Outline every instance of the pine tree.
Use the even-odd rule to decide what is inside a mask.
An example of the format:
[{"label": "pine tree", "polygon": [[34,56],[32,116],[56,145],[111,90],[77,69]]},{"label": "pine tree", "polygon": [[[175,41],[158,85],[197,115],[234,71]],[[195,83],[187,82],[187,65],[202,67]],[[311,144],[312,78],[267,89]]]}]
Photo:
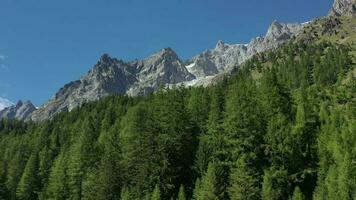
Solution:
[{"label": "pine tree", "polygon": [[[198,175],[202,176],[207,169],[209,162],[214,162],[219,168],[223,168],[226,162],[228,155],[226,151],[226,145],[227,143],[223,128],[223,107],[224,101],[221,87],[216,87],[211,90],[210,95],[211,100],[206,129],[207,129],[206,133],[200,137],[198,150],[196,154],[196,159],[195,166],[197,170]],[[223,187],[227,184],[228,172],[223,172],[219,178],[221,180],[217,180],[217,184]]]},{"label": "pine tree", "polygon": [[6,184],[6,174],[7,176],[6,163],[2,160],[0,158],[0,200],[5,200],[9,199],[9,192],[7,188],[5,182]]},{"label": "pine tree", "polygon": [[187,109],[193,121],[197,126],[197,131],[202,134],[206,132],[206,123],[208,115],[209,109],[209,97],[208,92],[207,92],[202,88],[193,88],[188,91],[186,106],[187,104]]},{"label": "pine tree", "polygon": [[127,187],[123,187],[125,188],[122,188],[120,198],[120,200],[131,200],[130,193],[129,189]]},{"label": "pine tree", "polygon": [[285,189],[289,187],[289,185],[287,181],[287,174],[285,170],[281,170],[275,169],[271,168],[273,169],[266,170],[264,175],[262,187],[262,192],[261,197],[262,195],[262,200],[280,200],[287,199],[288,197],[287,190]]},{"label": "pine tree", "polygon": [[69,191],[67,181],[67,172],[66,174],[67,168],[67,164],[63,153],[57,157],[53,164],[49,178],[49,182],[47,188],[46,187],[45,197],[44,199],[56,200],[57,199],[68,199],[69,197]]},{"label": "pine tree", "polygon": [[242,153],[252,153],[251,150],[252,148],[256,154],[262,154],[262,150],[260,146],[262,142],[261,138],[264,133],[264,123],[262,118],[260,106],[258,104],[257,98],[256,89],[253,82],[247,77],[242,74],[239,76],[242,80],[234,84],[230,87],[227,99],[226,107],[226,119],[224,124],[224,128],[228,137],[230,156],[229,160],[231,163],[235,163]]},{"label": "pine tree", "polygon": [[23,173],[24,169],[26,166],[28,159],[27,155],[29,151],[25,148],[26,140],[24,140],[28,138],[22,138],[23,141],[19,141],[15,139],[15,141],[16,142],[12,143],[12,146],[17,149],[10,150],[11,160],[10,158],[8,162],[7,173],[6,186],[9,191],[9,195],[10,199],[16,199],[17,186],[18,184],[21,180]]},{"label": "pine tree", "polygon": [[161,200],[161,193],[158,185],[156,185],[152,193],[150,200]]},{"label": "pine tree", "polygon": [[211,92],[211,96],[210,111],[208,116],[207,127],[207,133],[204,139],[205,139],[210,147],[212,152],[212,156],[211,161],[217,163],[221,164],[221,162],[225,162],[227,158],[227,153],[225,152],[226,144],[226,139],[223,128],[223,124],[224,116],[223,117],[224,109],[224,97],[222,93],[223,89],[220,87],[215,87]]},{"label": "pine tree", "polygon": [[38,176],[40,185],[40,189],[41,188],[45,187],[48,182],[49,174],[50,174],[51,166],[53,166],[53,160],[54,158],[53,151],[47,147],[47,144],[39,153],[39,163]]},{"label": "pine tree", "polygon": [[230,179],[231,186],[229,188],[229,196],[231,200],[256,200],[260,199],[260,196],[259,179],[256,178],[256,175],[251,168],[249,168],[243,159],[240,159],[235,169],[233,169]]},{"label": "pine tree", "polygon": [[178,198],[177,200],[186,200],[186,197],[184,187],[182,184],[179,189]]},{"label": "pine tree", "polygon": [[297,186],[294,191],[293,194],[292,198],[290,199],[293,200],[303,200],[305,199],[303,194],[298,186]]},{"label": "pine tree", "polygon": [[38,161],[39,163],[38,157],[38,153],[33,153],[27,162],[25,169],[18,186],[17,189],[16,195],[18,199],[25,200],[35,200],[39,197],[37,195],[39,191],[40,184],[40,180],[38,176]]},{"label": "pine tree", "polygon": [[68,183],[70,190],[70,199],[82,199],[84,192],[83,188],[84,184],[83,184],[86,179],[86,174],[90,168],[88,166],[95,166],[99,159],[98,155],[99,151],[97,142],[98,134],[99,136],[97,129],[96,124],[91,116],[87,117],[82,124],[82,128],[78,140],[78,142],[73,145],[70,150],[70,156],[68,160],[68,171],[67,169],[68,177]]},{"label": "pine tree", "polygon": [[197,180],[196,187],[194,191],[193,198],[196,200],[213,200],[218,199],[217,189],[218,191],[218,189],[216,185],[216,178],[217,180],[216,173],[216,169],[215,164],[211,163],[210,163],[208,167],[207,171],[203,177],[202,177],[201,181]]}]

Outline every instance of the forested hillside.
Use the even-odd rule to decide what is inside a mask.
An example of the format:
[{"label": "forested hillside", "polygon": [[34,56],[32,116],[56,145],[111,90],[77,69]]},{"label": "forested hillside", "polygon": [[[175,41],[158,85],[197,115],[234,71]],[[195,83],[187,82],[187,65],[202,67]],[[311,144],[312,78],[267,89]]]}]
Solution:
[{"label": "forested hillside", "polygon": [[230,77],[213,86],[194,88],[177,87],[169,89],[162,87],[157,93],[142,97],[112,96],[104,98],[97,102],[89,103],[68,113],[61,113],[52,120],[39,123],[27,123],[5,120],[0,121],[0,199],[56,199],[128,200],[132,199],[163,200],[178,199],[213,200],[217,199],[246,200],[337,200],[356,200],[356,86],[354,57],[354,46],[349,43],[341,44],[305,37],[301,43],[293,41],[279,49],[258,55],[246,63]]}]

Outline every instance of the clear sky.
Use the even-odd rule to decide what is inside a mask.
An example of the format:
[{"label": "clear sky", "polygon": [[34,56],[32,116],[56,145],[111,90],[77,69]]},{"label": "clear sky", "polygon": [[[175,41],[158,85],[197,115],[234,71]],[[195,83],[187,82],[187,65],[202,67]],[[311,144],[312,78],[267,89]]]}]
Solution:
[{"label": "clear sky", "polygon": [[271,22],[275,19],[282,22],[303,22],[308,21],[315,17],[326,15],[332,4],[332,0],[0,0],[0,97],[7,98],[14,102],[20,99],[33,101],[36,105],[40,105],[53,96],[62,85],[70,81],[77,79],[88,71],[103,53],[108,53],[112,56],[126,60],[145,57],[164,47],[172,47],[181,58],[185,59],[197,54],[206,49],[213,48],[218,40],[222,40],[228,43],[245,43],[255,36],[264,35]]}]

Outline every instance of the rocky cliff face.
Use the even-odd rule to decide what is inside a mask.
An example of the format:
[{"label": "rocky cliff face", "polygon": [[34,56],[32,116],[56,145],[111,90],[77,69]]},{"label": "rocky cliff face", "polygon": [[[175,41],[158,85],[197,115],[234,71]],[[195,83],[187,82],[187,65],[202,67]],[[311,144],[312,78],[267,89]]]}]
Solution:
[{"label": "rocky cliff face", "polygon": [[4,118],[11,119],[25,120],[29,119],[30,115],[36,110],[36,107],[29,101],[24,101],[26,102],[19,101],[16,105],[8,107],[0,111],[0,119]]},{"label": "rocky cliff face", "polygon": [[257,53],[263,52],[280,46],[287,41],[294,35],[300,33],[303,29],[303,24],[285,24],[274,21],[269,28],[265,36],[253,38],[249,44],[226,44],[221,41],[218,42],[215,48],[206,51],[194,57],[188,61],[187,70],[197,78],[190,82],[189,85],[207,85],[213,77],[219,74],[230,72],[234,67],[238,66]]},{"label": "rocky cliff face", "polygon": [[355,17],[356,15],[356,0],[335,0],[332,8],[329,13],[330,16],[344,16]]},{"label": "rocky cliff face", "polygon": [[32,114],[31,119],[35,121],[39,121],[50,118],[60,112],[69,111],[76,107],[81,105],[86,102],[97,100],[104,96],[112,94],[122,94],[127,93],[130,95],[144,95],[152,92],[161,84],[170,84],[192,80],[195,77],[188,72],[176,54],[172,49],[168,48],[162,50],[151,56],[143,60],[139,61],[126,62],[110,57],[106,54],[103,55],[95,66],[84,76],[79,80],[68,83],[59,90],[51,100],[46,103]]},{"label": "rocky cliff face", "polygon": [[[278,47],[290,39],[293,35],[297,34],[303,29],[303,25],[299,24],[285,24],[275,21],[270,26],[265,36],[252,39],[249,44],[226,44],[221,41],[219,41],[214,49],[208,50],[194,57],[186,62],[182,62],[174,51],[170,48],[166,48],[145,59],[126,62],[110,57],[105,53],[89,72],[78,80],[69,83],[65,85],[55,94],[53,98],[46,103],[37,110],[32,107],[28,109],[21,109],[21,114],[13,114],[14,112],[6,111],[5,115],[11,118],[39,121],[51,118],[58,113],[65,111],[69,111],[81,105],[86,102],[97,100],[104,96],[112,94],[144,95],[153,92],[161,85],[184,84],[188,86],[201,85],[207,85],[223,74],[228,73],[235,67],[239,65],[257,53]],[[20,105],[11,109],[19,110]]]},{"label": "rocky cliff face", "polygon": [[178,57],[176,53],[170,48],[166,48],[147,58],[141,61],[136,61],[128,63],[137,70],[136,79],[138,80],[132,85],[126,93],[133,96],[140,95],[144,95],[152,92],[160,85],[173,84],[182,82],[189,81],[195,78],[193,75],[188,72],[183,63]]}]

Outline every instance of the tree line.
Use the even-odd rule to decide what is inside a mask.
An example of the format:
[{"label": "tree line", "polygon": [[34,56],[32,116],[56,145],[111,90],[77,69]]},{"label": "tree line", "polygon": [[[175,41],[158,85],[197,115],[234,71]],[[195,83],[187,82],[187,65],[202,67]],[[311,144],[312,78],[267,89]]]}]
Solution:
[{"label": "tree line", "polygon": [[123,95],[114,95],[86,104],[67,113],[61,113],[51,120],[40,123],[0,120],[0,199],[23,200],[51,199],[56,200],[64,199],[127,200],[145,199],[150,200],[185,200],[189,199],[200,200],[319,200],[336,199],[351,200],[356,198],[356,81],[351,74],[354,66],[349,47],[322,42],[318,44],[288,44],[277,50],[257,55],[247,62],[230,77],[211,87],[186,88],[181,85],[171,89],[163,88],[153,94],[143,97],[130,97]]}]

